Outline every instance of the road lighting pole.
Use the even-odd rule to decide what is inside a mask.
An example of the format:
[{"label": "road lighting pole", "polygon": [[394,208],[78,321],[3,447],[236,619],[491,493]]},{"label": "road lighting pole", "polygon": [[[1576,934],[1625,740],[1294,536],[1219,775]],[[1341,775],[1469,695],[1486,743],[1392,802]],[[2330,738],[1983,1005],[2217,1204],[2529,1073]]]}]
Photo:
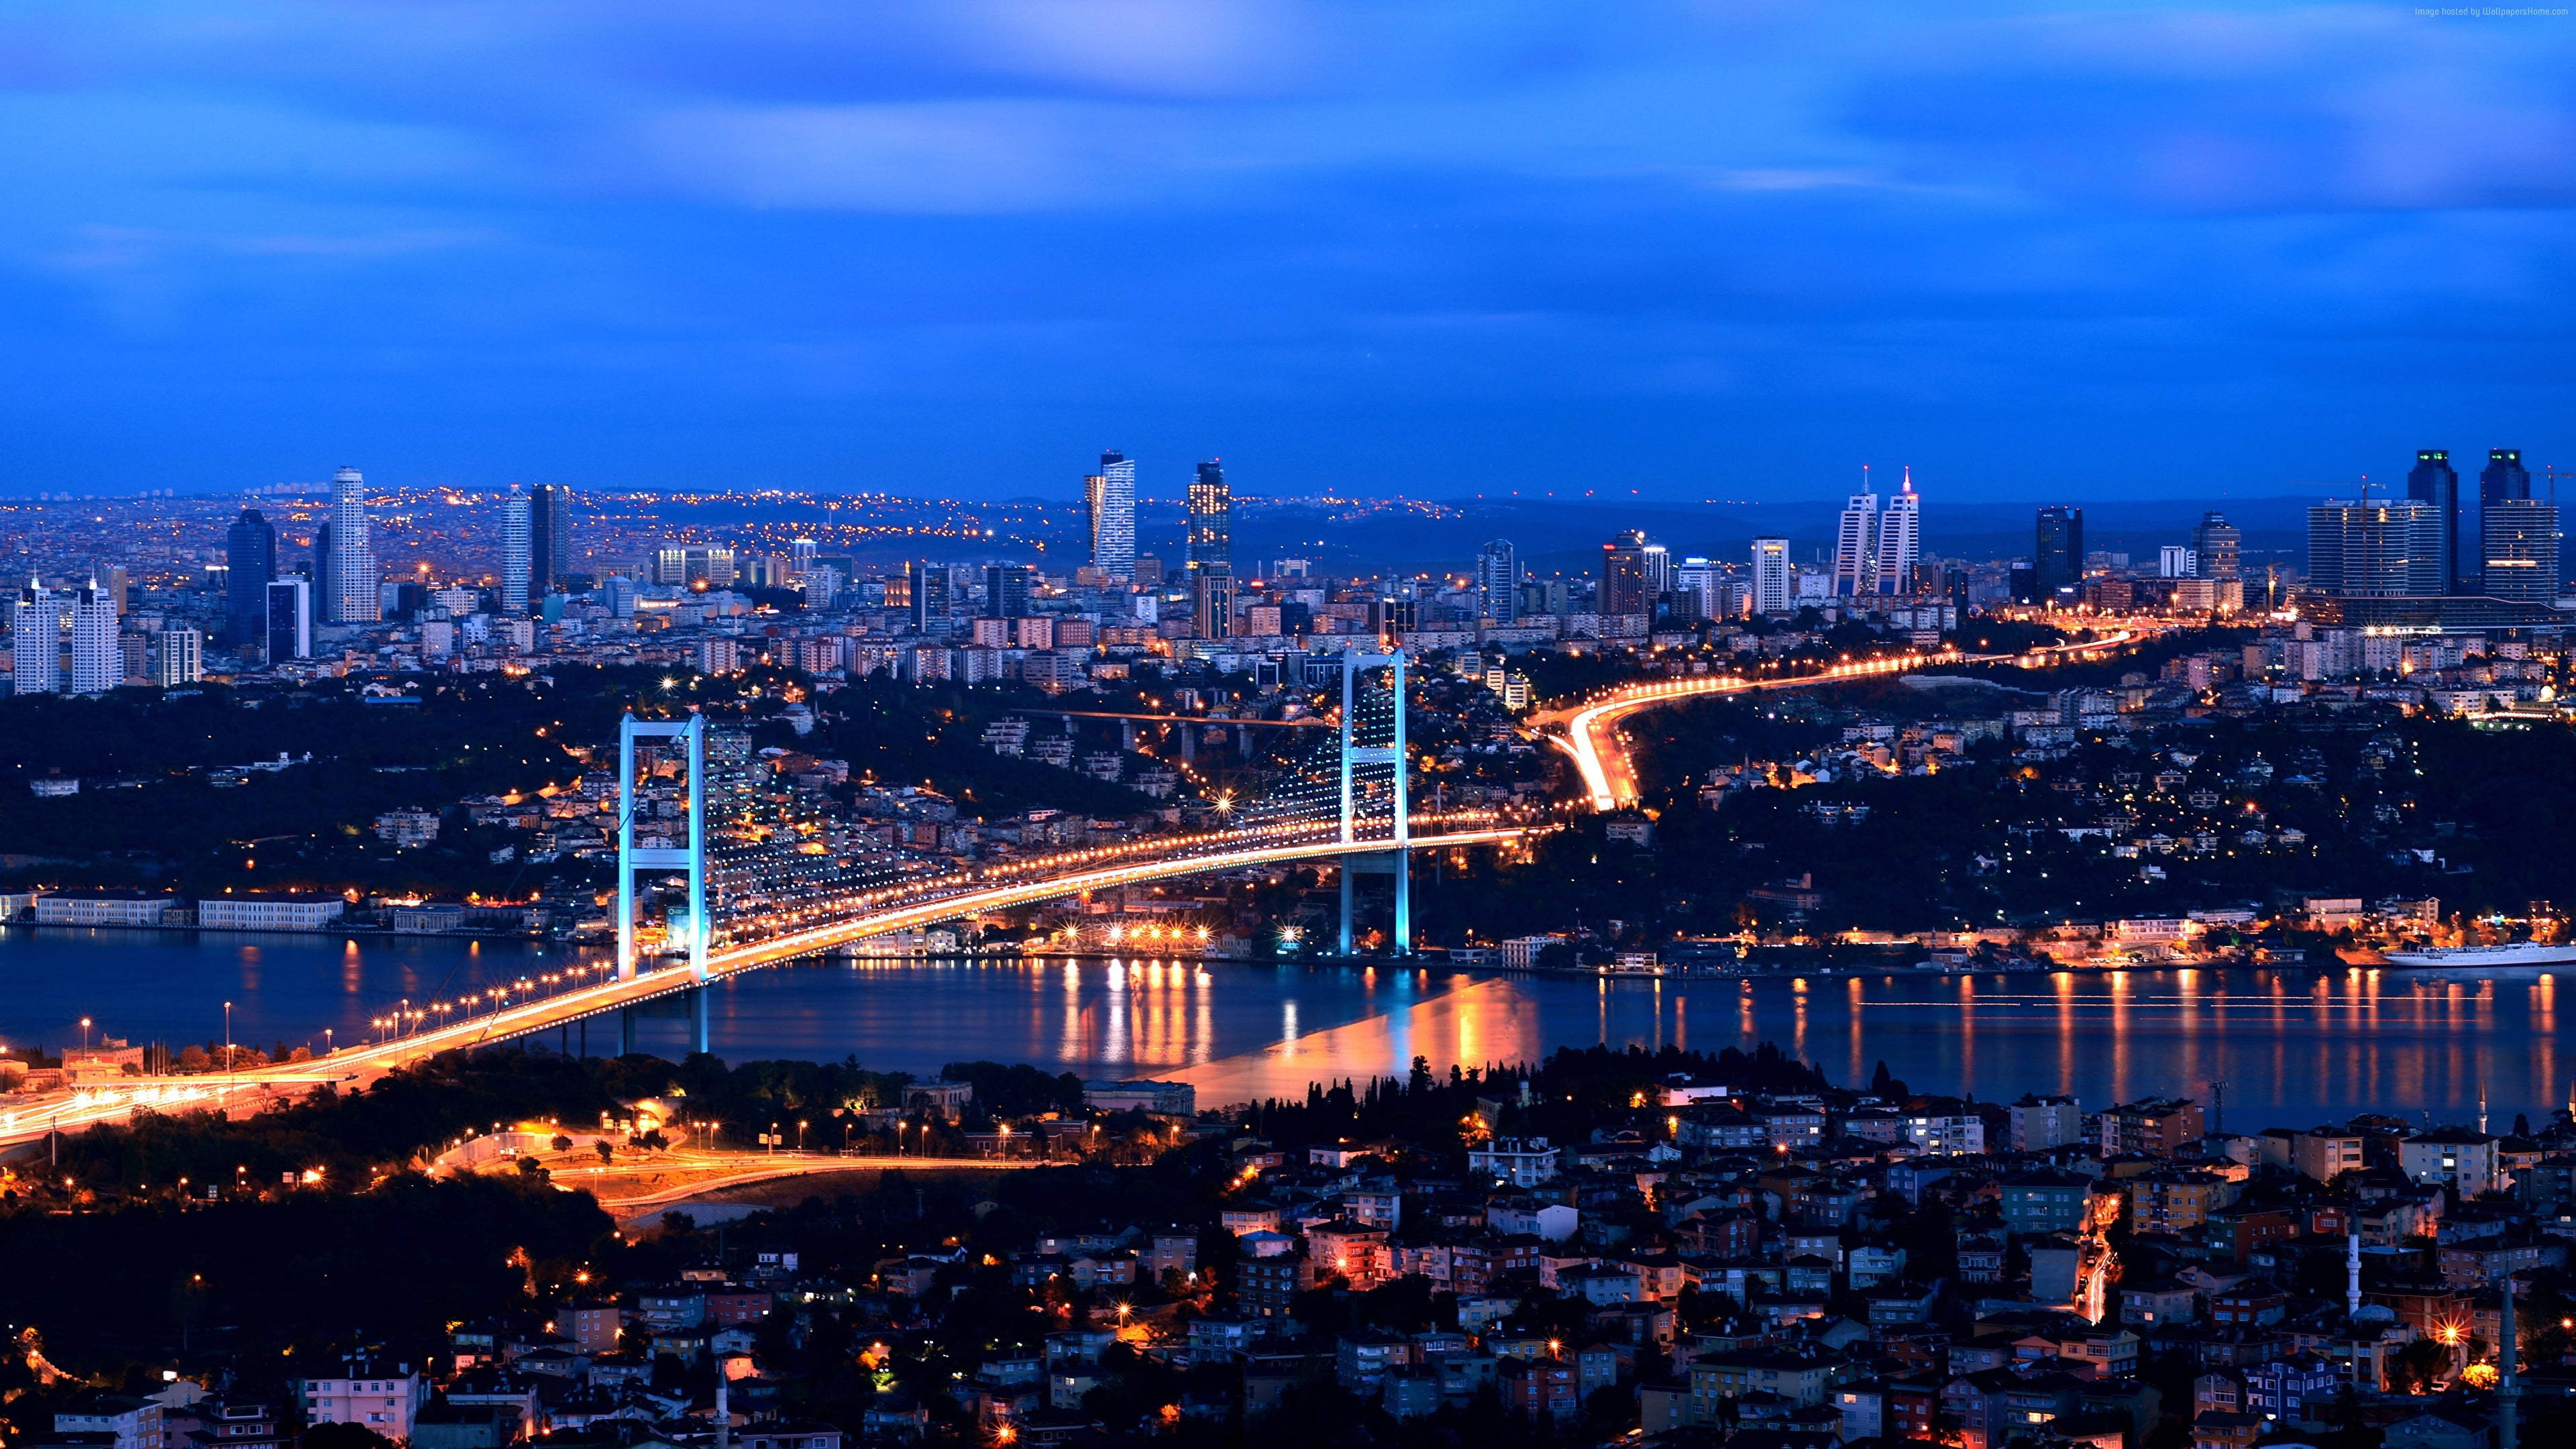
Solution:
[{"label": "road lighting pole", "polygon": [[234,1066],[234,1055],[232,1040],[231,1018],[233,1003],[228,1000],[224,1002],[225,1062],[226,1073],[228,1077],[232,1074]]}]

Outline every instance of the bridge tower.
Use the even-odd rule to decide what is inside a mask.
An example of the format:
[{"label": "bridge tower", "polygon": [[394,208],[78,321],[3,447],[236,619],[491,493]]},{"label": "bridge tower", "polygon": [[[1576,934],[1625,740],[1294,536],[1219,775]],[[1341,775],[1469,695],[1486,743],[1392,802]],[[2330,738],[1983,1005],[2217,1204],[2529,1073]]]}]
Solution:
[{"label": "bridge tower", "polygon": [[[1402,648],[1387,652],[1364,652],[1347,648],[1343,655],[1339,774],[1340,841],[1346,845],[1357,843],[1354,766],[1392,764],[1394,852],[1387,859],[1394,878],[1394,948],[1398,955],[1410,955],[1409,843],[1410,834],[1405,701],[1406,661]],[[1391,745],[1371,747],[1356,743],[1357,678],[1362,669],[1388,666],[1394,703]],[[1353,949],[1354,871],[1380,869],[1373,853],[1354,851],[1342,855],[1339,953],[1347,957]]]},{"label": "bridge tower", "polygon": [[[704,804],[706,725],[702,715],[675,721],[639,721],[630,713],[622,718],[620,730],[617,827],[617,978],[630,981],[637,973],[634,878],[637,871],[685,871],[688,900],[681,916],[680,941],[687,953],[695,1050],[709,1050],[709,1010],[706,955],[710,929],[707,908]],[[635,770],[638,739],[680,740],[686,749],[686,847],[637,847],[633,821],[640,807]],[[620,1011],[621,1054],[633,1052],[635,1007]]]}]

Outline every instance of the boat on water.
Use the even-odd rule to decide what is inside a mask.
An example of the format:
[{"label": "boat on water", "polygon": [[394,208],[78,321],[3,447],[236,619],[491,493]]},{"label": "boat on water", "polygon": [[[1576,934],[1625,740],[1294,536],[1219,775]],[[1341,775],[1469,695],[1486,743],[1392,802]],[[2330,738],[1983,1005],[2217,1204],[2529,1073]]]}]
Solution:
[{"label": "boat on water", "polygon": [[2500,945],[2433,949],[2388,953],[2385,958],[2390,965],[2409,967],[2472,968],[2526,967],[2576,965],[2576,943],[2544,943],[2527,941]]}]

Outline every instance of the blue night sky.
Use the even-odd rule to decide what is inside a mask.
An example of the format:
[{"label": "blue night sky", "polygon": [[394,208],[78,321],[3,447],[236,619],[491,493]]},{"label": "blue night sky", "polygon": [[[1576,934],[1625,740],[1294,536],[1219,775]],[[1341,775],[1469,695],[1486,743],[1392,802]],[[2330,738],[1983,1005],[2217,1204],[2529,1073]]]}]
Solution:
[{"label": "blue night sky", "polygon": [[0,21],[0,491],[214,491],[323,476],[345,461],[386,482],[1066,494],[1102,445],[1140,457],[1148,492],[1173,494],[1194,458],[1220,453],[1245,492],[1627,492],[1672,500],[1820,498],[1909,463],[1926,493],[1960,499],[2298,493],[2311,480],[2394,479],[2423,444],[2568,463],[2576,258],[2576,18],[2427,16],[2407,5],[2190,7],[1160,0],[924,0],[920,3],[16,3]]}]

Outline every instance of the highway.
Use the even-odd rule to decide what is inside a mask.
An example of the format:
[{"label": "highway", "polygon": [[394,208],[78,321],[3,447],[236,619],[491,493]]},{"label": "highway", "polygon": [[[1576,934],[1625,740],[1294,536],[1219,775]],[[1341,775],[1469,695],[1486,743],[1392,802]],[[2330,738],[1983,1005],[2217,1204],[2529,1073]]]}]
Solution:
[{"label": "highway", "polygon": [[[180,1078],[143,1078],[134,1085],[90,1089],[0,1110],[0,1153],[42,1142],[49,1132],[124,1120],[138,1108],[175,1111],[249,1106],[325,1084],[361,1083],[443,1051],[525,1036],[692,988],[697,980],[684,968],[668,967],[567,990],[374,1043],[342,1047],[318,1059]],[[1012,868],[942,881],[936,894],[907,893],[860,914],[708,953],[708,978],[713,980],[816,954],[831,948],[968,915],[1171,878],[1327,858],[1386,847],[1385,837],[1345,844],[1332,826],[1269,827],[1279,841],[1177,856],[1148,855],[1141,845],[1075,854],[1070,872],[1023,878]],[[1504,843],[1553,828],[1542,822],[1472,824],[1452,816],[1426,816],[1435,832],[1412,837],[1415,848],[1428,850]]]},{"label": "highway", "polygon": [[1633,803],[1638,797],[1633,760],[1616,735],[1621,721],[1637,713],[1688,699],[1830,685],[1868,677],[1902,673],[1929,665],[2001,662],[2016,658],[2045,661],[2121,649],[2141,640],[2151,628],[2128,627],[2100,639],[2043,648],[2020,655],[1968,655],[1954,649],[1925,654],[1915,653],[1843,664],[1817,674],[1768,678],[1709,676],[1678,679],[1618,689],[1582,706],[1545,712],[1531,717],[1533,727],[1564,723],[1567,732],[1553,740],[1573,758],[1594,810],[1609,811]]}]

